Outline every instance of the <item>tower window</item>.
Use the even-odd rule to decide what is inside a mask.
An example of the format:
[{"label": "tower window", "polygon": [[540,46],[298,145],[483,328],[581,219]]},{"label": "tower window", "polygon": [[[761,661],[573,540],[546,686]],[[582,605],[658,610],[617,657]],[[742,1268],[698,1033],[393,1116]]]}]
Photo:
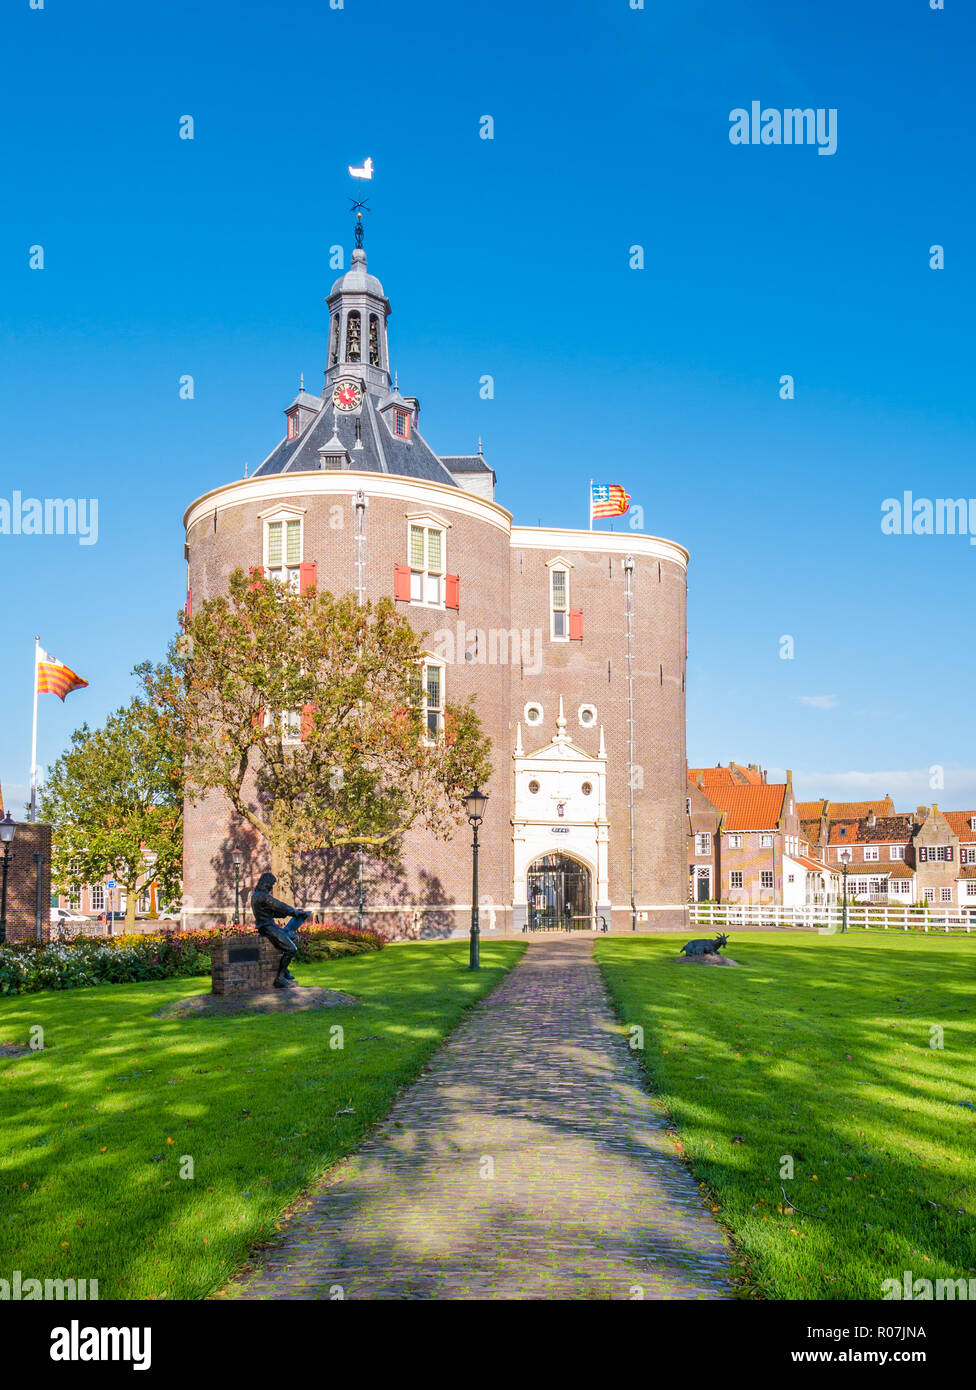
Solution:
[{"label": "tower window", "polygon": [[569,640],[569,577],[567,569],[553,568],[550,572],[551,602],[551,640]]},{"label": "tower window", "polygon": [[265,529],[265,571],[269,578],[295,589],[299,589],[302,552],[302,522],[296,518],[267,521]]},{"label": "tower window", "polygon": [[380,366],[379,337],[379,322],[377,314],[371,313],[369,319],[369,361],[372,366]]},{"label": "tower window", "polygon": [[409,529],[409,560],[411,575],[410,602],[433,606],[442,606],[444,602],[445,569],[445,534],[441,529],[411,523]]},{"label": "tower window", "polygon": [[441,665],[432,661],[423,661],[416,667],[412,677],[412,690],[414,707],[419,710],[423,721],[426,741],[432,742],[437,739],[443,731],[444,722],[444,670]]},{"label": "tower window", "polygon": [[334,365],[338,362],[339,352],[340,319],[339,314],[334,314],[332,322],[332,341],[330,355],[330,365]]},{"label": "tower window", "polygon": [[351,310],[347,318],[346,343],[346,361],[357,362],[361,360],[361,318],[358,310]]},{"label": "tower window", "polygon": [[410,416],[407,411],[397,408],[394,412],[394,432],[397,436],[408,440],[410,436]]}]

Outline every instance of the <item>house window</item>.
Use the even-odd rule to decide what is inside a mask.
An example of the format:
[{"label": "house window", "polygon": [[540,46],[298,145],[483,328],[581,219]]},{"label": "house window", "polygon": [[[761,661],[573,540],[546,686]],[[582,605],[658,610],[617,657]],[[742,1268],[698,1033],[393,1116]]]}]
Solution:
[{"label": "house window", "polygon": [[889,882],[889,894],[900,895],[907,895],[910,891],[910,882],[906,879],[894,879]]},{"label": "house window", "polygon": [[976,880],[968,880],[966,884],[966,895],[972,897],[976,897]]},{"label": "house window", "polygon": [[923,897],[926,902],[934,902],[934,888],[925,888],[923,891]]},{"label": "house window", "polygon": [[528,785],[528,790],[530,794],[535,795],[539,793],[540,789],[540,783],[536,780],[532,779]]},{"label": "house window", "polygon": [[976,864],[976,848],[966,848],[962,847],[960,851],[960,862],[963,864]]},{"label": "house window", "polygon": [[399,437],[405,439],[409,439],[410,435],[410,417],[408,411],[398,408],[394,409],[394,434]]},{"label": "house window", "polygon": [[569,640],[569,576],[566,568],[554,568],[550,571],[551,613],[551,640]]},{"label": "house window", "polygon": [[445,532],[439,528],[411,523],[409,529],[410,601],[429,606],[443,607],[445,590]]},{"label": "house window", "polygon": [[597,712],[595,707],[591,705],[581,705],[578,711],[578,717],[580,725],[584,727],[591,727],[595,724],[597,716]]},{"label": "house window", "polygon": [[742,889],[743,885],[743,871],[739,870],[734,870],[730,872],[730,889]]},{"label": "house window", "polygon": [[880,851],[878,847],[865,847],[864,852],[864,858],[866,862],[875,862],[880,860]]},{"label": "house window", "polygon": [[428,741],[434,741],[443,731],[444,711],[444,666],[432,661],[427,661],[420,664],[416,669],[413,676],[413,694],[414,704],[421,714],[425,729],[425,736]]},{"label": "house window", "polygon": [[942,887],[940,891],[941,901],[951,903],[953,898],[953,891],[951,887]]},{"label": "house window", "polygon": [[695,834],[695,851],[696,855],[707,855],[711,853],[711,834],[708,832],[701,832]]},{"label": "house window", "polygon": [[905,855],[905,847],[900,845],[893,845],[889,847],[889,856],[892,861],[904,861]]},{"label": "house window", "polygon": [[773,848],[774,838],[772,834],[766,833],[762,833],[760,836],[760,849],[769,849]]},{"label": "house window", "polygon": [[269,578],[295,589],[300,587],[300,568],[302,557],[302,522],[298,519],[279,519],[266,522],[265,531],[265,572]]},{"label": "house window", "polygon": [[728,849],[742,849],[742,835],[737,833],[728,835]]},{"label": "house window", "polygon": [[68,895],[68,903],[70,911],[79,912],[81,908],[81,887],[70,887]]},{"label": "house window", "polygon": [[105,888],[104,883],[91,884],[90,891],[90,907],[93,912],[100,912],[104,910],[105,906]]},{"label": "house window", "polygon": [[761,888],[766,889],[772,889],[774,886],[774,879],[773,872],[768,870],[763,870],[760,875],[761,881]]}]

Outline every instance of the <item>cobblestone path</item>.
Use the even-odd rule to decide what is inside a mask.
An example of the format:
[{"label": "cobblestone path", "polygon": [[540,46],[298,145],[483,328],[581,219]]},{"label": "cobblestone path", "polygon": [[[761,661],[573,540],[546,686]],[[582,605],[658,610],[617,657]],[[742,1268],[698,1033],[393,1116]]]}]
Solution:
[{"label": "cobblestone path", "polygon": [[727,1244],[691,1177],[676,1158],[640,1081],[637,1063],[614,1027],[607,993],[588,938],[551,938],[530,944],[526,954],[490,997],[475,1006],[358,1152],[337,1166],[313,1193],[310,1206],[287,1225],[283,1243],[266,1252],[251,1282],[225,1292],[248,1298],[367,1299],[570,1298],[649,1298],[718,1298],[729,1297]]}]

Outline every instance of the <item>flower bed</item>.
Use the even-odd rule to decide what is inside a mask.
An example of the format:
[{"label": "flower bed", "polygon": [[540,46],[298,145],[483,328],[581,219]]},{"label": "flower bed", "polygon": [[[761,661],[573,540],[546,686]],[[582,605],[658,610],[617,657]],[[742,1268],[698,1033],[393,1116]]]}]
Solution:
[{"label": "flower bed", "polygon": [[[0,995],[85,987],[105,983],[126,983],[182,976],[198,976],[210,974],[210,949],[221,938],[248,932],[246,927],[218,927],[192,931],[176,931],[105,938],[76,937],[71,941],[38,946],[18,944],[0,948]],[[384,941],[377,933],[321,924],[308,924],[299,930],[298,962],[328,959],[382,948]]]}]

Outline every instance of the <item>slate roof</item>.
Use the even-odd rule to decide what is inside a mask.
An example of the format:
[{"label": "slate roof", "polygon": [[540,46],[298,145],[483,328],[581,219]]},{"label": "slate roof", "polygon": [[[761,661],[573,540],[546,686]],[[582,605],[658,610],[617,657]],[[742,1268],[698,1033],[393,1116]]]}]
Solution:
[{"label": "slate roof", "polygon": [[346,446],[350,456],[349,467],[356,470],[390,474],[444,484],[453,487],[458,486],[449,469],[432,450],[412,424],[410,439],[401,439],[392,434],[386,422],[379,414],[380,395],[364,391],[361,412],[361,448],[355,448],[355,413],[336,410],[330,397],[320,404],[318,413],[297,438],[281,440],[251,476],[256,476],[307,471],[321,471],[321,462],[317,450],[329,442],[334,432]]},{"label": "slate roof", "polygon": [[452,473],[458,472],[462,473],[493,472],[482,455],[468,455],[466,456],[441,456],[441,461],[449,468]]}]

